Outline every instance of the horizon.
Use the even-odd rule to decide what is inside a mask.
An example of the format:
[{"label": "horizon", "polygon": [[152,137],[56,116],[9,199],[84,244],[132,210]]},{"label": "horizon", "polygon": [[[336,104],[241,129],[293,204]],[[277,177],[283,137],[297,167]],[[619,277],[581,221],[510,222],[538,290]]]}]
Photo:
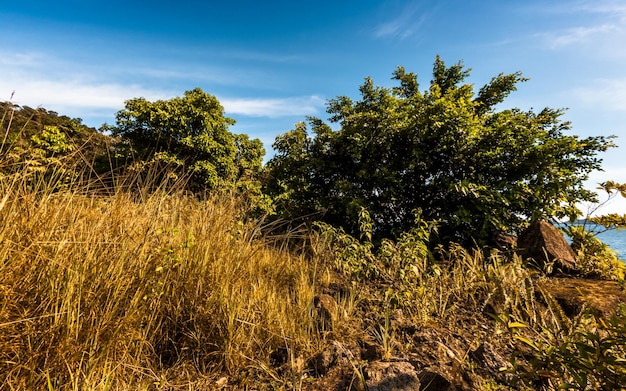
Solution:
[{"label": "horizon", "polygon": [[[561,119],[573,122],[571,134],[583,136],[616,135],[617,146],[602,154],[604,172],[593,172],[585,185],[592,190],[598,183],[610,180],[626,184],[626,164],[620,152],[626,133],[626,54],[622,47],[626,39],[626,5],[619,1],[513,1],[502,3],[491,0],[478,2],[445,1],[434,4],[424,1],[362,1],[299,3],[277,1],[265,4],[246,1],[233,5],[188,1],[172,6],[167,2],[112,1],[98,5],[73,1],[45,2],[37,0],[5,4],[0,14],[2,41],[0,52],[0,99],[23,106],[40,107],[83,120],[84,125],[99,128],[104,122],[114,124],[116,111],[123,109],[125,100],[140,97],[150,100],[169,99],[197,87],[218,98],[228,115],[237,121],[230,131],[261,139],[269,157],[275,136],[293,129],[294,124],[312,115],[326,120],[325,101],[342,95],[357,97],[364,78],[371,77],[376,85],[392,86],[391,75],[398,65],[418,74],[421,91],[430,83],[433,62],[437,54],[449,65],[462,61],[472,72],[467,81],[474,84],[475,92],[497,74],[520,72],[529,79],[500,106],[539,111],[545,107],[569,109]],[[599,212],[626,214],[626,200],[619,197]]]}]

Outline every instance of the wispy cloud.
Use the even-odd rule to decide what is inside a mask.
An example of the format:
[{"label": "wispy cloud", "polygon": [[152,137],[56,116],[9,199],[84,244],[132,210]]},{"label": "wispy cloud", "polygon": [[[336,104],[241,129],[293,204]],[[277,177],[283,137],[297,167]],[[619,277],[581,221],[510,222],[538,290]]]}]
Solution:
[{"label": "wispy cloud", "polygon": [[622,19],[626,18],[626,5],[622,0],[617,1],[605,0],[606,1],[598,0],[592,1],[586,0],[588,1],[580,1],[565,5],[565,10],[576,11],[581,11],[591,13],[610,14]]},{"label": "wispy cloud", "polygon": [[166,92],[148,89],[136,84],[131,85],[111,84],[91,84],[72,81],[57,81],[38,79],[31,80],[14,80],[10,83],[5,81],[0,81],[0,92],[15,91],[13,102],[18,104],[43,107],[58,110],[70,110],[74,112],[79,109],[86,109],[87,113],[113,111],[122,107],[125,100],[134,97],[144,97],[148,99],[159,99],[167,97]]},{"label": "wispy cloud", "polygon": [[99,65],[79,64],[68,62],[37,52],[28,53],[24,52],[0,52],[0,72],[3,76],[0,80],[0,99],[7,99],[14,90],[14,103],[32,106],[41,106],[56,110],[71,108],[83,108],[100,111],[119,108],[123,105],[124,100],[137,96],[144,96],[148,98],[165,97],[168,91],[162,91],[147,87],[143,87],[138,83],[123,84],[119,82],[110,82],[111,75],[105,73]]},{"label": "wispy cloud", "polygon": [[555,15],[572,15],[577,16],[571,20],[578,20],[577,25],[544,32],[537,35],[549,46],[554,49],[582,45],[592,45],[598,49],[612,51],[614,55],[623,52],[623,43],[626,39],[626,6],[621,2],[596,0],[598,1],[581,1],[565,3],[561,6],[549,6],[540,10],[545,13]]},{"label": "wispy cloud", "polygon": [[615,24],[601,24],[603,25],[584,27],[576,27],[553,33],[549,33],[545,35],[550,43],[551,47],[560,47],[590,42],[596,38],[601,38],[610,34],[619,34],[623,32],[623,29],[619,26]]},{"label": "wispy cloud", "polygon": [[620,79],[603,79],[595,80],[593,85],[578,87],[572,90],[570,95],[580,102],[584,105],[594,109],[603,110],[617,111],[626,113],[626,78]]},{"label": "wispy cloud", "polygon": [[[96,65],[80,65],[68,63],[37,53],[0,53],[0,101],[10,99],[12,92],[15,91],[12,101],[17,104],[35,107],[42,107],[68,115],[88,119],[93,116],[95,121],[113,121],[115,113],[123,107],[126,100],[140,96],[149,100],[167,99],[182,95],[183,91],[174,86],[191,83],[211,84],[221,76],[219,70],[204,73],[197,69],[183,72],[164,68],[103,69]],[[231,97],[225,98],[218,97],[228,114],[236,114],[244,116],[273,118],[289,116],[301,116],[318,114],[323,108],[326,101],[322,98],[317,96],[273,97],[255,99]],[[171,87],[159,88],[153,86],[166,79]],[[116,79],[123,74],[122,80],[133,80],[127,84],[122,81],[110,81]],[[188,89],[193,88],[195,84],[184,87]]]},{"label": "wispy cloud", "polygon": [[6,52],[2,52],[0,56],[0,66],[5,67],[9,66],[22,67],[32,67],[40,64],[44,57],[42,54],[34,52],[14,52],[10,53]]},{"label": "wispy cloud", "polygon": [[238,98],[230,99],[220,99],[227,113],[258,117],[268,117],[272,118],[288,116],[301,116],[317,114],[323,109],[325,102],[323,98],[316,96],[300,96],[302,97],[280,98],[256,99],[242,99]]},{"label": "wispy cloud", "polygon": [[420,28],[427,19],[427,16],[422,11],[417,3],[414,2],[404,7],[405,8],[399,12],[399,16],[388,20],[378,25],[374,31],[374,36],[377,38],[386,38],[405,39],[418,34]]},{"label": "wispy cloud", "polygon": [[[66,114],[77,116],[113,116],[117,110],[122,109],[126,100],[135,97],[143,97],[149,100],[168,99],[181,93],[148,88],[138,84],[125,85],[119,84],[94,84],[71,81],[56,81],[37,79],[31,80],[14,80],[10,83],[4,80],[0,80],[0,100],[8,99],[14,90],[13,102],[18,104],[36,107],[40,106]],[[245,98],[223,98],[218,97],[227,113],[247,116],[277,118],[275,117],[313,115],[322,111],[326,100],[317,96],[303,96],[284,98],[249,99]]]},{"label": "wispy cloud", "polygon": [[[15,104],[36,107],[42,107],[68,115],[82,118],[97,117],[99,121],[103,119],[108,121],[112,119],[116,111],[122,108],[125,100],[135,97],[142,96],[148,99],[160,99],[168,96],[168,92],[136,83],[125,83],[107,81],[107,76],[81,69],[71,64],[60,62],[53,58],[37,53],[0,53],[0,75],[0,100],[9,100],[13,94],[12,100]],[[97,122],[89,125],[98,126]]]},{"label": "wispy cloud", "polygon": [[622,0],[572,0],[565,2],[556,2],[551,4],[542,2],[533,5],[525,6],[524,8],[533,12],[545,13],[555,15],[570,15],[583,13],[589,15],[598,15],[605,14],[620,18],[626,17],[626,6]]}]

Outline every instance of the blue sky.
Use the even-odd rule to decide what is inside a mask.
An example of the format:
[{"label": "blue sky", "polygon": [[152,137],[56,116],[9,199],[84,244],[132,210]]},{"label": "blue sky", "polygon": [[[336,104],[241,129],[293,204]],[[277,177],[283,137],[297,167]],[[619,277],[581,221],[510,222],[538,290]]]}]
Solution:
[{"label": "blue sky", "polygon": [[[230,130],[262,139],[269,154],[274,137],[293,128],[293,124],[312,114],[325,119],[325,100],[341,95],[358,97],[358,87],[366,76],[371,76],[376,84],[391,86],[391,74],[398,64],[417,74],[424,89],[429,84],[434,57],[438,54],[450,65],[460,60],[473,71],[469,80],[478,88],[498,74],[520,71],[531,80],[520,85],[503,106],[539,110],[545,107],[570,109],[564,118],[573,122],[572,133],[583,136],[616,134],[618,147],[603,155],[605,172],[592,174],[588,187],[607,179],[626,182],[626,33],[626,1],[453,0],[443,1],[251,1],[216,2],[200,1],[48,1],[9,1],[0,8],[0,100],[8,100],[14,90],[13,103],[35,107],[41,106],[69,116],[82,118],[87,125],[98,127],[105,122],[114,123],[114,115],[129,98],[168,99],[198,86],[217,97],[237,123]],[[626,213],[626,201],[618,201],[603,210]]]}]

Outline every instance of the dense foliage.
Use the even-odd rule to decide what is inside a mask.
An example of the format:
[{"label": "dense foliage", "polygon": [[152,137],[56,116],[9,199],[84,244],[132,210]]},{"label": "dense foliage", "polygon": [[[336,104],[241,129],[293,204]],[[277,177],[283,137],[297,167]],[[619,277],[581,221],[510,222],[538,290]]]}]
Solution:
[{"label": "dense foliage", "polygon": [[174,173],[189,176],[188,188],[195,191],[213,190],[240,187],[260,195],[260,184],[257,179],[261,169],[264,152],[261,142],[257,139],[252,140],[246,135],[235,135],[229,131],[229,126],[236,122],[232,119],[224,116],[224,109],[215,97],[197,88],[169,100],[158,100],[152,103],[143,98],[128,99],[125,109],[119,111],[116,116],[116,126],[109,127],[113,135],[121,138],[123,142],[119,147],[119,153],[124,159],[142,162],[142,168],[158,166],[167,167],[168,176]]},{"label": "dense foliage", "polygon": [[268,164],[269,173],[268,190],[279,204],[284,216],[289,218],[312,215],[353,234],[358,233],[358,214],[362,207],[370,212],[376,237],[396,237],[412,228],[419,210],[423,219],[439,222],[441,240],[468,243],[484,242],[494,230],[515,231],[529,220],[554,216],[561,217],[577,214],[576,202],[595,199],[595,194],[582,186],[592,170],[601,169],[598,154],[613,145],[608,137],[590,137],[583,139],[569,135],[570,124],[561,120],[563,111],[547,108],[539,112],[510,109],[499,110],[498,105],[525,79],[518,73],[496,76],[476,94],[472,85],[464,82],[469,73],[460,63],[449,67],[438,57],[434,63],[433,78],[428,89],[420,92],[416,75],[400,67],[392,74],[398,85],[392,88],[376,86],[369,77],[360,88],[361,99],[355,101],[345,95],[332,100],[327,104],[331,122],[340,125],[337,131],[319,118],[308,118],[308,124],[298,123],[295,129],[277,137],[274,147],[278,153]]}]

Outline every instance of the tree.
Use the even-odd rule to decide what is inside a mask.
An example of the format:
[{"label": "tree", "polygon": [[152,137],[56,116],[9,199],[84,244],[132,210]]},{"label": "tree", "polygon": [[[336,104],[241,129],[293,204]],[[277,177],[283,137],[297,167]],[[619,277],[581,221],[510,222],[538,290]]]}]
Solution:
[{"label": "tree", "polygon": [[441,240],[472,244],[485,242],[494,230],[517,231],[529,220],[554,216],[559,217],[575,214],[577,202],[594,199],[596,194],[582,187],[589,173],[600,168],[601,161],[596,155],[612,146],[611,137],[590,137],[583,139],[569,135],[570,123],[560,120],[564,110],[544,109],[538,113],[516,109],[497,110],[497,106],[525,79],[518,73],[497,75],[475,95],[472,85],[464,82],[469,73],[460,62],[448,68],[438,56],[433,68],[433,78],[428,89],[421,93],[416,75],[399,66],[392,76],[399,85],[392,88],[378,87],[368,77],[360,88],[360,100],[354,101],[345,95],[329,101],[327,110],[331,123],[339,124],[339,130],[334,130],[321,119],[308,118],[308,124],[301,123],[293,130],[277,137],[274,147],[277,153],[268,163],[267,191],[274,196],[284,217],[290,218],[317,213],[317,218],[344,228],[351,233],[358,233],[358,213],[363,207],[370,213],[374,226],[374,234],[379,237],[396,237],[412,227],[417,213],[424,219],[439,221]]},{"label": "tree", "polygon": [[[264,152],[261,142],[257,139],[251,141],[246,135],[233,135],[228,128],[236,122],[232,119],[224,116],[224,110],[217,98],[197,88],[186,92],[183,96],[170,99],[151,102],[143,98],[136,98],[127,101],[124,109],[116,114],[116,126],[111,128],[113,135],[121,137],[128,147],[124,152],[127,157],[131,156],[151,165],[165,164],[170,171],[180,171],[190,176],[189,188],[196,191],[234,188],[241,184],[250,187],[250,181],[258,181],[257,177],[261,169]],[[260,195],[260,184],[256,184],[258,191]]]}]

